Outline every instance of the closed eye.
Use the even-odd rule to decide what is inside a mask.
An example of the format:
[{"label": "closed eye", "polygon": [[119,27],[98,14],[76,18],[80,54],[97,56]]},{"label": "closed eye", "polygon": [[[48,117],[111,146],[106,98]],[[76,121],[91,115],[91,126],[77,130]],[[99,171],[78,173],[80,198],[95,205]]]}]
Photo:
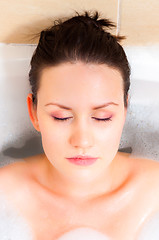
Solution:
[{"label": "closed eye", "polygon": [[[107,118],[96,118],[94,117],[92,118],[98,121],[112,121],[111,117]],[[72,118],[73,117],[64,118],[60,118],[54,117],[53,116],[54,120],[59,121],[66,121]]]},{"label": "closed eye", "polygon": [[96,118],[94,117],[92,118],[98,121],[112,121],[111,117],[107,118],[101,118],[103,119],[99,118]]}]

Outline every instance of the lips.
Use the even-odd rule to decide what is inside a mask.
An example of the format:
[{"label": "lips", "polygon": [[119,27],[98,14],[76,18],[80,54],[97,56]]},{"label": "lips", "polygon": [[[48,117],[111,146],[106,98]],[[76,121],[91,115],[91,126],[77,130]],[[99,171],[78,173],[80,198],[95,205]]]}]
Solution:
[{"label": "lips", "polygon": [[96,160],[99,158],[95,158],[91,156],[82,155],[78,155],[70,158],[67,158],[68,161],[76,165],[87,166],[91,165],[96,162]]},{"label": "lips", "polygon": [[76,155],[78,156],[74,156],[70,158],[66,158],[69,159],[75,159],[86,160],[90,160],[88,159],[92,160],[94,159],[94,160],[98,159],[98,158],[90,156],[84,155]]}]

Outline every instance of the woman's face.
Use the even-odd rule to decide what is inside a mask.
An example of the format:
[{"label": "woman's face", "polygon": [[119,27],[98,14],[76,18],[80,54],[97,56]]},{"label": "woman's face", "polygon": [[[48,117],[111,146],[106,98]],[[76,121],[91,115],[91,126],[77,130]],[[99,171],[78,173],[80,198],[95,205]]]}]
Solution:
[{"label": "woman's face", "polygon": [[[41,132],[43,148],[46,156],[51,163],[58,172],[67,178],[82,181],[90,180],[102,175],[114,158],[118,150],[123,127],[126,116],[126,108],[124,108],[124,103],[123,80],[119,71],[105,65],[93,64],[87,64],[80,62],[74,64],[66,63],[53,67],[45,68],[42,72],[40,80],[40,87],[37,96],[38,102],[35,112],[38,124],[36,129]],[[98,157],[98,159],[94,164],[87,166],[78,166],[71,163],[66,159],[77,155],[88,155],[94,157]],[[101,119],[106,119],[105,121]]]}]

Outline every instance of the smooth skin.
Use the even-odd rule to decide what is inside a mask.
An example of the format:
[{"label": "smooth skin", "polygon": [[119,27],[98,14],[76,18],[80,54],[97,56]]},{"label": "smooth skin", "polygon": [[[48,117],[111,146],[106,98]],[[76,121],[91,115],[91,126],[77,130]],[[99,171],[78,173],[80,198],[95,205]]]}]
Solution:
[{"label": "smooth skin", "polygon": [[[103,64],[87,64],[80,62],[74,63],[66,63],[53,67],[45,68],[42,72],[40,80],[40,85],[37,96],[38,101],[37,106],[33,106],[31,92],[27,97],[28,110],[31,121],[34,127],[41,135],[44,154],[25,158],[25,162],[19,162],[3,167],[0,171],[0,188],[10,201],[13,207],[18,209],[31,227],[34,235],[34,239],[42,240],[44,239],[49,240],[56,239],[69,230],[79,227],[89,227],[101,232],[113,240],[126,240],[137,239],[138,234],[145,221],[154,213],[159,212],[159,189],[158,185],[159,177],[159,162],[148,159],[131,158],[130,154],[122,153],[118,152],[119,145],[122,132],[126,117],[127,110],[124,106],[123,80],[121,74],[118,70]],[[66,158],[75,156],[76,155],[87,155],[99,158],[96,162],[89,166],[78,166],[69,162]],[[64,118],[68,120],[56,120]],[[8,183],[12,181],[12,186]],[[106,121],[99,120],[106,119]]]}]

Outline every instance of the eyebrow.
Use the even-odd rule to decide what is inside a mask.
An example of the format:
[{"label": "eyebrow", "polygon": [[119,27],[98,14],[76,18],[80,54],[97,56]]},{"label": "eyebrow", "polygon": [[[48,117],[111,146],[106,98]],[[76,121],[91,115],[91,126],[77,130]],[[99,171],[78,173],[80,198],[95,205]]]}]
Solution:
[{"label": "eyebrow", "polygon": [[[92,109],[94,110],[106,107],[110,105],[113,105],[118,106],[119,104],[112,102],[108,102],[101,105],[97,106],[94,106]],[[58,103],[52,103],[52,102],[47,104],[44,106],[55,105],[63,109],[69,110],[73,110],[72,109],[68,107]]]}]

